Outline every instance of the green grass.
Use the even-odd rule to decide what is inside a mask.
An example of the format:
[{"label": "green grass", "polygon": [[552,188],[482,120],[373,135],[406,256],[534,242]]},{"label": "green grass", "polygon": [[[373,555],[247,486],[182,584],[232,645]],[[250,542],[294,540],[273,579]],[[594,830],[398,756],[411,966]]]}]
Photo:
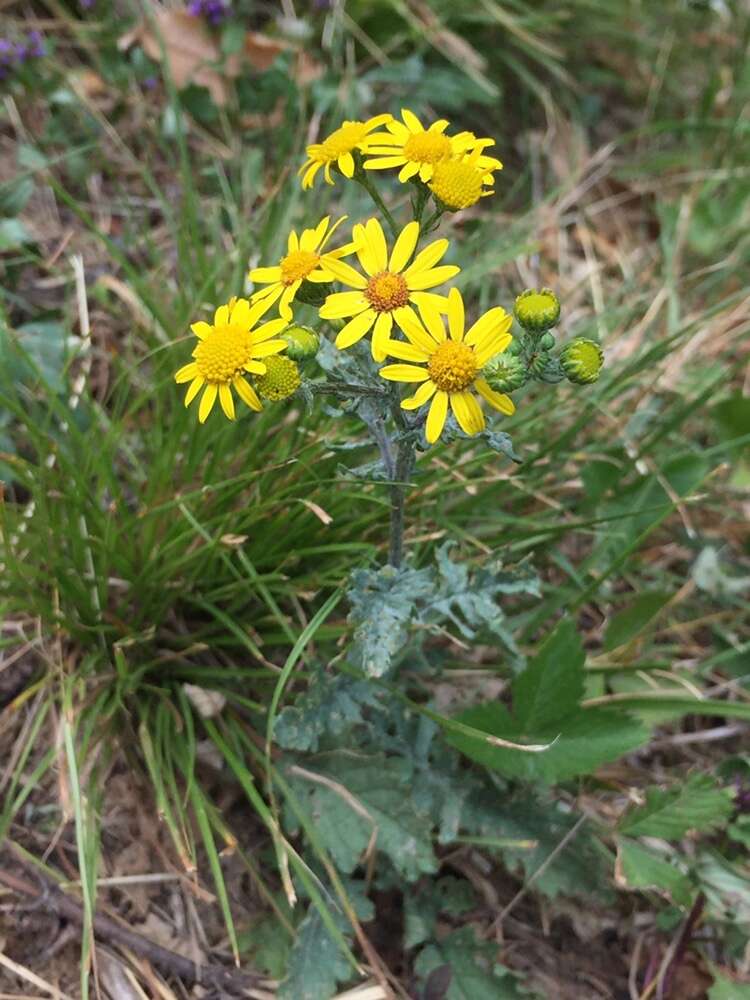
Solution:
[{"label": "green grass", "polygon": [[[117,747],[147,780],[182,864],[210,876],[234,955],[241,945],[222,868],[222,851],[237,844],[197,764],[197,742],[212,740],[266,833],[270,855],[247,865],[288,936],[292,928],[277,891],[301,884],[329,931],[357,967],[336,915],[356,913],[356,902],[270,749],[276,714],[350,636],[339,595],[352,568],[383,562],[387,541],[387,489],[348,477],[338,468],[375,457],[357,424],[342,411],[272,407],[229,426],[216,415],[201,429],[184,409],[172,377],[189,352],[188,323],[242,288],[247,261],[278,258],[288,228],[340,208],[356,219],[369,209],[360,194],[341,184],[306,201],[291,175],[277,187],[278,172],[299,162],[313,108],[329,122],[409,101],[427,115],[428,103],[466,127],[496,136],[507,166],[496,196],[455,234],[466,264],[459,285],[482,306],[511,302],[530,273],[562,288],[566,335],[600,336],[610,359],[602,381],[587,389],[537,386],[519,395],[517,416],[502,423],[524,460],[520,469],[482,446],[443,445],[420,459],[408,508],[407,552],[416,566],[428,565],[438,544],[453,538],[470,565],[531,559],[542,579],[542,599],[514,599],[509,612],[514,636],[531,653],[560,616],[575,616],[591,643],[589,698],[610,697],[639,712],[747,718],[746,690],[695,707],[682,682],[704,690],[743,676],[750,623],[740,600],[684,589],[692,564],[706,544],[721,544],[721,517],[747,489],[747,426],[727,418],[726,400],[739,396],[746,359],[750,181],[744,169],[750,145],[744,114],[750,84],[740,56],[750,21],[735,11],[736,43],[706,47],[698,36],[713,29],[706,9],[670,4],[648,14],[641,4],[435,4],[433,16],[485,58],[466,62],[448,34],[425,35],[411,7],[387,3],[346,7],[359,29],[337,22],[327,74],[309,90],[294,91],[273,131],[239,126],[240,107],[196,124],[168,83],[158,113],[143,121],[137,92],[102,110],[79,100],[60,75],[48,83],[52,110],[42,134],[14,133],[18,174],[0,190],[5,205],[29,182],[49,195],[85,250],[93,344],[81,342],[72,265],[29,240],[6,253],[7,283],[0,300],[3,573],[3,613],[40,620],[46,663],[16,709],[33,714],[0,819],[0,829],[17,839],[22,807],[60,764],[41,737],[46,718],[59,712],[85,913],[82,989],[86,988],[96,890],[100,785]],[[565,203],[586,172],[565,178],[558,167],[571,151],[562,134],[531,156],[530,131],[566,121],[594,149],[612,140],[609,178]],[[603,624],[645,590],[671,596],[667,609],[635,623],[626,643],[601,653]],[[66,39],[100,35],[88,58],[107,81],[119,86],[126,58],[113,50],[114,23],[93,29],[68,20]],[[185,682],[221,692],[229,709],[216,719],[202,719],[183,692]],[[58,278],[55,302],[37,306],[23,276]],[[729,564],[747,562],[747,537],[737,536],[726,553]],[[264,80],[272,97],[287,92],[287,73],[275,70]],[[284,831],[289,810],[305,834],[309,851]],[[404,82],[416,65],[437,96]],[[360,31],[389,59],[379,67],[361,44]],[[97,204],[85,183],[96,174],[107,195]],[[338,103],[338,73],[359,84]],[[61,45],[56,58],[70,67],[77,54]],[[487,668],[507,678],[508,665],[496,656]],[[624,193],[623,208],[601,211],[601,204]],[[466,667],[452,646],[445,668]],[[429,714],[418,684],[411,706]],[[82,370],[87,377],[73,406],[70,395]],[[355,462],[340,444],[360,439]],[[311,500],[331,517],[325,524],[308,505]],[[117,227],[103,228],[112,205]],[[212,155],[221,142],[231,155]]]}]

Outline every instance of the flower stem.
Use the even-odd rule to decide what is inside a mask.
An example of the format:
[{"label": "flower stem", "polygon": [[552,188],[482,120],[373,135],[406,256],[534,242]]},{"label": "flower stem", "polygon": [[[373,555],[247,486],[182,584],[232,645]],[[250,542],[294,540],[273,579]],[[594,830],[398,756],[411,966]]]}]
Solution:
[{"label": "flower stem", "polygon": [[383,398],[388,394],[379,388],[351,383],[325,382],[312,382],[307,384],[306,388],[312,393],[322,395],[328,394],[345,397],[352,396]]},{"label": "flower stem", "polygon": [[405,437],[399,442],[397,451],[394,481],[391,486],[391,503],[389,549],[389,564],[396,568],[401,566],[403,555],[403,544],[406,491],[413,468],[415,456],[415,448],[411,437]]},{"label": "flower stem", "polygon": [[366,190],[381,212],[387,223],[390,230],[391,236],[395,239],[398,234],[398,229],[396,223],[377,190],[364,169],[358,169],[354,175],[354,179]]}]

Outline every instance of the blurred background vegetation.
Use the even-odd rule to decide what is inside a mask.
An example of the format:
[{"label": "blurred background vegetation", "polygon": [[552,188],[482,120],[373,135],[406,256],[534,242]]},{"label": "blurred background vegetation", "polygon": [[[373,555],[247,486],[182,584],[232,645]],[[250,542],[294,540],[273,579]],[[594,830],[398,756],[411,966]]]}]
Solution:
[{"label": "blurred background vegetation", "polygon": [[[281,985],[285,1000],[317,1000],[360,980],[340,950],[352,946],[376,989],[429,1000],[488,997],[663,997],[738,1000],[750,994],[746,946],[750,901],[748,870],[750,615],[748,330],[750,326],[750,14],[744,2],[351,0],[234,1],[217,21],[176,4],[0,0],[5,49],[0,48],[0,472],[3,500],[0,827],[6,873],[45,861],[41,877],[80,881],[84,935],[61,943],[47,925],[49,955],[29,954],[18,910],[3,915],[10,958],[73,993],[92,949],[95,869],[105,879],[95,900],[174,952],[190,937],[192,960],[219,962],[234,953]],[[483,308],[511,301],[527,285],[551,285],[563,301],[563,335],[593,337],[606,349],[606,375],[591,388],[519,393],[517,415],[504,421],[522,465],[481,447],[439,446],[422,459],[409,507],[408,552],[419,567],[448,539],[473,569],[493,559],[538,574],[541,596],[519,595],[507,601],[507,627],[523,653],[531,656],[558,619],[575,621],[587,651],[586,697],[617,699],[655,730],[651,744],[590,776],[538,789],[488,833],[478,825],[440,848],[441,876],[422,876],[410,910],[397,880],[349,879],[339,895],[352,903],[340,927],[309,870],[336,879],[325,844],[296,816],[321,856],[292,865],[313,903],[289,910],[274,803],[260,796],[273,764],[263,745],[269,705],[292,649],[309,645],[277,710],[305,693],[350,636],[345,604],[325,604],[352,570],[383,559],[387,493],[349,468],[374,457],[345,413],[319,406],[196,427],[172,385],[192,321],[245,287],[247,265],[279,258],[289,227],[311,224],[325,212],[369,213],[361,193],[342,183],[304,198],[295,176],[306,147],[340,123],[403,106],[495,138],[503,166],[493,198],[454,218],[452,259],[463,263],[458,285]],[[491,688],[499,697],[514,671],[490,645],[464,649],[447,640],[442,683],[419,691],[447,715]],[[623,813],[657,785],[674,807],[682,783],[711,778],[708,814],[617,840]],[[304,949],[327,956],[328,978],[307,994]],[[104,988],[112,994],[123,959],[101,958]],[[226,700],[231,714],[195,705],[195,688]],[[144,873],[167,873],[175,882],[127,882]],[[576,841],[580,816],[597,832]],[[180,975],[157,965],[172,990]]]}]

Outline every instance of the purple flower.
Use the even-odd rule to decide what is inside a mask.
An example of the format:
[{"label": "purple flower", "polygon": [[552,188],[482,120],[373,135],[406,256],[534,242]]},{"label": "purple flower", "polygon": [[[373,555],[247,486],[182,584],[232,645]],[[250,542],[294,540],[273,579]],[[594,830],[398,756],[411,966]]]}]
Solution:
[{"label": "purple flower", "polygon": [[230,12],[228,0],[191,0],[188,6],[188,13],[193,16],[198,17],[204,17],[213,25],[219,24]]},{"label": "purple flower", "polygon": [[13,69],[24,63],[28,59],[41,57],[46,53],[43,39],[39,31],[31,31],[24,41],[13,42],[6,38],[0,38],[0,80],[8,77]]}]

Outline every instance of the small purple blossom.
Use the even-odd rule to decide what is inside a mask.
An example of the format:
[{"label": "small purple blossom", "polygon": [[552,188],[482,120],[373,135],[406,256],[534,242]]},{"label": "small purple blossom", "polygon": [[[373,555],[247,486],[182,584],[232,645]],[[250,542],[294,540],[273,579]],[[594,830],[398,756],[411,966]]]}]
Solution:
[{"label": "small purple blossom", "polygon": [[6,38],[0,38],[0,79],[5,79],[20,65],[33,58],[37,58],[45,55],[46,51],[42,35],[37,31],[31,31],[24,40],[14,42]]},{"label": "small purple blossom", "polygon": [[193,16],[198,17],[205,17],[211,25],[216,25],[229,15],[230,11],[229,3],[225,0],[191,0],[188,6],[188,13]]}]

